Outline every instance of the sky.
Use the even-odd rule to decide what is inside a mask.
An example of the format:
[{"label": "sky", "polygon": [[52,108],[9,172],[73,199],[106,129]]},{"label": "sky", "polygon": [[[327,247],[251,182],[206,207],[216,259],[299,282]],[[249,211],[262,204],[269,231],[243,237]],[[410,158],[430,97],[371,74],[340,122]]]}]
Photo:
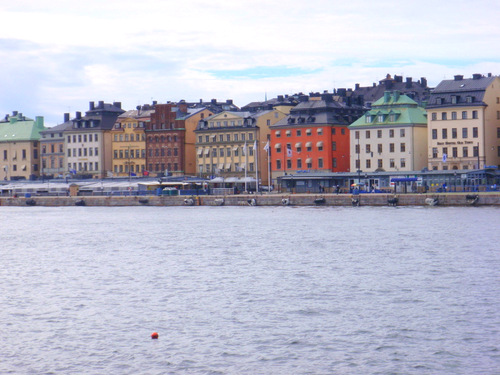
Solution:
[{"label": "sky", "polygon": [[140,104],[171,101],[232,100],[240,107],[252,102],[287,94],[331,91],[338,88],[354,88],[355,84],[370,86],[388,74],[419,79],[424,76],[431,87],[458,74],[468,77],[475,73],[500,75],[500,3],[496,0],[404,0],[394,1],[353,0],[349,1],[327,0],[289,1],[263,0],[119,0],[93,0],[79,1],[57,0],[0,0],[0,117],[18,111],[31,118],[43,116],[48,127],[63,123],[63,114],[88,111],[89,101],[121,102],[124,109],[133,109]]}]

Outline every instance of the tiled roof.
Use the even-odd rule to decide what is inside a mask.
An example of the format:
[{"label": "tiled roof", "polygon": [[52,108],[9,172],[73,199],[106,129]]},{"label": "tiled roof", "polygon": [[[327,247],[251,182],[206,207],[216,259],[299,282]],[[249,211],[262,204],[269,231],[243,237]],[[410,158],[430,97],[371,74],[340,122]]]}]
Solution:
[{"label": "tiled roof", "polygon": [[0,142],[9,141],[35,141],[41,139],[40,131],[45,130],[43,123],[43,117],[39,117],[35,120],[27,118],[18,115],[16,116],[10,116],[7,121],[0,122]]}]

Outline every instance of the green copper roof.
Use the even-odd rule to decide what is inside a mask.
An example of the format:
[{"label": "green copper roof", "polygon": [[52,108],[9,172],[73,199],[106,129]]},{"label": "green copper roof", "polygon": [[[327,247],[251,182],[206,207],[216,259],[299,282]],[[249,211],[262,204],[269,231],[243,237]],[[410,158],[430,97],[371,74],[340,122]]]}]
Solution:
[{"label": "green copper roof", "polygon": [[406,95],[401,94],[398,92],[385,92],[383,97],[372,104],[372,108],[368,111],[356,121],[349,126],[349,128],[372,126],[383,126],[406,125],[414,124],[423,125],[427,124],[426,110],[418,105],[417,103]]},{"label": "green copper roof", "polygon": [[0,142],[13,141],[38,141],[41,137],[39,132],[45,130],[43,117],[36,117],[36,120],[35,120],[20,115],[10,116],[4,121],[0,122]]}]

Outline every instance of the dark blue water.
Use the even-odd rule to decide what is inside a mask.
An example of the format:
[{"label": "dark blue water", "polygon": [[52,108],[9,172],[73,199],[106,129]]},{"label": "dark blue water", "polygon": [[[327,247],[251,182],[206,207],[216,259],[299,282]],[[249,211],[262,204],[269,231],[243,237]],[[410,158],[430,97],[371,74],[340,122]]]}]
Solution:
[{"label": "dark blue water", "polygon": [[[0,207],[0,373],[22,374],[500,374],[500,208],[423,208],[361,207],[357,208],[167,207],[91,208]],[[149,338],[153,331],[159,332],[159,340]]]}]

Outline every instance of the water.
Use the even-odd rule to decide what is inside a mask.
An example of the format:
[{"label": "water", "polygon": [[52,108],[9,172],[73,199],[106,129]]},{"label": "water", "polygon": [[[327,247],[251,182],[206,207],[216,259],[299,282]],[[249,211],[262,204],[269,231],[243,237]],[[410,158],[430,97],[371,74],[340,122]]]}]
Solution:
[{"label": "water", "polygon": [[[499,228],[500,208],[385,207],[310,208],[276,207],[136,207],[114,208],[74,207],[53,208],[33,207],[0,207],[0,374],[472,374],[500,374],[500,275]],[[159,332],[159,340],[149,338],[153,331]]]}]

